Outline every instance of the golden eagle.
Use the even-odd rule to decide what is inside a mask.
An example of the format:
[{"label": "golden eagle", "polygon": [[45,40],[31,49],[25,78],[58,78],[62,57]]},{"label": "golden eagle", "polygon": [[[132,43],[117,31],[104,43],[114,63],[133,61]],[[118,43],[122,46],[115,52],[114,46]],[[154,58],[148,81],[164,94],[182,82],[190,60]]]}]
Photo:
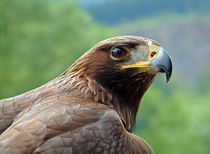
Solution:
[{"label": "golden eagle", "polygon": [[169,80],[172,72],[172,62],[167,52],[156,42],[150,39],[136,36],[118,36],[100,42],[82,56],[62,74],[58,77],[40,87],[20,95],[6,99],[0,100],[0,153],[77,153],[138,153],[153,153],[152,148],[141,138],[131,133],[132,132],[141,98],[151,84],[155,76],[160,72],[166,73],[167,82]]}]

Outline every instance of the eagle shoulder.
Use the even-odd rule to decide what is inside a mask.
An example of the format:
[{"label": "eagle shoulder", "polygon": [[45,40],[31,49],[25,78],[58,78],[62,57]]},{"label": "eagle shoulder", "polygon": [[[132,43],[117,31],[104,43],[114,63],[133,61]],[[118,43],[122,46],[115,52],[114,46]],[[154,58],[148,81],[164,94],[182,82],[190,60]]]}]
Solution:
[{"label": "eagle shoulder", "polygon": [[127,132],[117,112],[113,109],[106,105],[87,99],[76,98],[64,95],[48,97],[48,98],[34,104],[17,115],[17,117],[12,124],[0,137],[0,153],[8,152],[23,153],[49,153],[53,152],[58,153],[144,153],[150,149],[149,145],[137,136]]},{"label": "eagle shoulder", "polygon": [[[96,103],[94,104],[86,104],[88,109],[88,113],[85,114],[90,114],[97,119],[91,122],[87,119],[91,117],[83,117],[83,120],[87,122],[85,125],[76,128],[65,132],[51,138],[47,140],[40,146],[34,150],[34,153],[53,153],[51,152],[60,153],[107,153],[153,153],[149,145],[142,139],[126,131],[120,118],[116,111],[105,105]],[[139,147],[135,147],[136,143]],[[137,140],[139,143],[138,145],[136,142]]]}]

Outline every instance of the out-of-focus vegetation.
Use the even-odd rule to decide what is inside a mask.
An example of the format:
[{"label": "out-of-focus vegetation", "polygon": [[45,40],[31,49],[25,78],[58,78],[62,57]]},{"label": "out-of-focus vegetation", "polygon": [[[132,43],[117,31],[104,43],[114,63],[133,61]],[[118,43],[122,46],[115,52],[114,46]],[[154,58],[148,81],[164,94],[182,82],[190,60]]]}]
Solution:
[{"label": "out-of-focus vegetation", "polygon": [[56,1],[48,0],[34,0],[30,1],[24,0],[1,0],[0,3],[0,98],[4,98],[9,96],[16,95],[41,85],[57,76],[73,63],[76,59],[99,41],[114,35],[108,28],[95,24],[89,16],[79,8],[76,2],[65,0]]},{"label": "out-of-focus vegetation", "polygon": [[[141,0],[123,1],[123,3],[116,5],[120,0],[112,1],[99,0],[91,3],[90,1],[83,1],[90,16],[78,6],[78,2],[63,0],[58,1],[50,0],[33,0],[29,1],[25,0],[2,0],[0,3],[0,98],[3,98],[19,94],[39,86],[57,76],[61,73],[86,51],[99,41],[111,36],[120,35],[114,32],[117,28],[121,34],[132,34],[149,37],[158,41],[167,49],[172,57],[174,64],[174,71],[170,82],[167,85],[160,74],[142,99],[137,119],[136,128],[134,132],[146,140],[153,148],[155,153],[162,154],[168,153],[172,154],[203,153],[209,153],[210,149],[210,86],[209,81],[210,71],[208,58],[210,58],[209,50],[210,50],[209,42],[210,34],[208,30],[209,20],[202,21],[200,17],[205,13],[209,11],[209,2],[204,0],[198,1],[195,0],[191,1],[183,0],[173,1],[159,0],[156,2],[153,0]],[[115,26],[112,29],[95,23],[101,21],[109,24],[115,22]],[[176,19],[176,22],[167,22],[172,19]],[[188,12],[194,13],[193,18]],[[91,15],[98,21],[92,20]],[[122,19],[126,21],[122,26]],[[110,5],[100,6],[105,3]],[[157,19],[156,13],[160,14]],[[161,14],[168,14],[163,17]],[[110,14],[103,13],[108,11]],[[193,71],[192,75],[189,71]]]},{"label": "out-of-focus vegetation", "polygon": [[144,138],[147,142],[151,144],[153,148],[156,153],[185,154],[195,154],[200,153],[205,154],[209,153],[210,147],[209,148],[210,138],[209,132],[210,126],[210,118],[209,120],[210,112],[210,97],[209,93],[210,91],[208,88],[208,93],[200,93],[199,90],[192,90],[184,83],[178,83],[176,77],[173,77],[171,81],[172,83],[165,85],[163,81],[155,81],[146,94],[143,99],[141,103],[140,112],[138,113],[137,122],[135,133]]}]

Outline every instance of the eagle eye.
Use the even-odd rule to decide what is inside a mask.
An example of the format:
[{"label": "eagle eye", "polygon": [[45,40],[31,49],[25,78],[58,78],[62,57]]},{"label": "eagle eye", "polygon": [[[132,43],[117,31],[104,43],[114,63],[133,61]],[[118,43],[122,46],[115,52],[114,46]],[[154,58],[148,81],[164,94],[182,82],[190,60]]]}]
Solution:
[{"label": "eagle eye", "polygon": [[128,55],[128,51],[125,49],[120,47],[116,47],[112,49],[111,52],[111,57],[116,60],[120,60]]}]

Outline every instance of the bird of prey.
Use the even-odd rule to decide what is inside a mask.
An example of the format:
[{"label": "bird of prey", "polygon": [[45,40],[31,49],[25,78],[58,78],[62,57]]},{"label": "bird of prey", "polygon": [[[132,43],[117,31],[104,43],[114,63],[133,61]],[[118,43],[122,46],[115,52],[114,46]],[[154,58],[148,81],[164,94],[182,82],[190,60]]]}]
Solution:
[{"label": "bird of prey", "polygon": [[118,36],[100,42],[82,56],[63,73],[58,77],[40,87],[17,96],[1,100],[0,101],[0,153],[13,153],[17,154],[21,153],[59,153],[68,154],[72,153],[76,154],[93,153],[130,153],[149,154],[154,152],[149,144],[143,139],[131,133],[132,132],[141,98],[151,84],[155,76],[159,73],[165,73],[167,81],[169,80],[172,72],[172,62],[167,52],[156,42],[150,39],[136,36]]}]

